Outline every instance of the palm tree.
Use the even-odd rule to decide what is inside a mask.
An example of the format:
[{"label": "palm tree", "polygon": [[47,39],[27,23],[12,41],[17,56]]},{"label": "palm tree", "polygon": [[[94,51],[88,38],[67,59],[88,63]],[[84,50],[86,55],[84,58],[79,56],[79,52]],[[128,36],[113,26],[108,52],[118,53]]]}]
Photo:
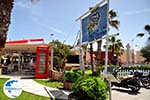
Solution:
[{"label": "palm tree", "polygon": [[[14,3],[14,0],[0,0],[0,59],[1,57],[1,56],[3,49],[4,48],[7,37],[7,34],[9,26],[11,22],[10,23],[11,19],[11,14]],[[31,0],[32,4],[33,3],[37,1],[40,1],[38,0]]]},{"label": "palm tree", "polygon": [[148,34],[147,43],[149,46],[150,44],[150,25],[145,25],[144,30],[145,28],[146,33],[139,33],[138,32],[137,37],[142,37],[146,34]]},{"label": "palm tree", "polygon": [[119,23],[119,21],[115,19],[118,15],[116,14],[118,13],[112,10],[110,10],[109,13],[109,24],[112,28],[113,27],[118,30],[119,28],[120,21]]},{"label": "palm tree", "polygon": [[4,47],[7,37],[7,32],[9,27],[10,21],[11,13],[13,6],[13,4],[14,0],[0,0],[0,59],[1,57],[2,51]]},{"label": "palm tree", "polygon": [[[116,39],[115,37],[111,37],[109,40],[109,44],[110,43],[108,48],[112,53],[112,55],[111,60],[114,65],[115,59],[114,58],[114,54],[116,54],[116,58],[117,58],[116,60],[118,61],[118,56],[119,57],[120,57],[124,50],[124,47],[120,39]],[[104,46],[105,48],[105,45]]]},{"label": "palm tree", "polygon": [[[109,25],[113,27],[118,30],[119,28],[119,26],[120,22],[114,18],[118,17],[117,16],[117,12],[116,12],[112,10],[110,10],[109,13]],[[98,44],[97,51],[97,55],[101,55],[102,39],[101,41],[98,41],[97,44]],[[100,60],[101,60],[100,56],[97,56],[97,65],[100,65]]]}]

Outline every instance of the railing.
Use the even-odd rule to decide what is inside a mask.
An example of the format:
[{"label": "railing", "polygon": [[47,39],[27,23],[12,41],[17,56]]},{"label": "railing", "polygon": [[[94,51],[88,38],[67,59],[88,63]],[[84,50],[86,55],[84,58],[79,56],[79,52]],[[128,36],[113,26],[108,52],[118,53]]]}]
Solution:
[{"label": "railing", "polygon": [[120,70],[118,73],[118,77],[126,76],[131,74],[133,71],[133,73],[137,71],[139,71],[143,72],[144,77],[145,76],[149,74],[150,73],[150,69],[140,70],[126,69],[128,70],[123,69],[125,70]]}]

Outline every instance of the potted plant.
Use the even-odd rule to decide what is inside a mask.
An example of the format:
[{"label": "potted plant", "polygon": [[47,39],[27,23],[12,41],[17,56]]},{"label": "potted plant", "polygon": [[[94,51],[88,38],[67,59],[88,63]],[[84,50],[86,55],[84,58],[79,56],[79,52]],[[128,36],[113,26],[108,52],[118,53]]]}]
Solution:
[{"label": "potted plant", "polygon": [[63,76],[65,76],[64,87],[66,89],[71,89],[72,85],[72,83],[74,83],[78,78],[82,76],[83,72],[80,70],[72,70],[64,73],[66,74]]}]

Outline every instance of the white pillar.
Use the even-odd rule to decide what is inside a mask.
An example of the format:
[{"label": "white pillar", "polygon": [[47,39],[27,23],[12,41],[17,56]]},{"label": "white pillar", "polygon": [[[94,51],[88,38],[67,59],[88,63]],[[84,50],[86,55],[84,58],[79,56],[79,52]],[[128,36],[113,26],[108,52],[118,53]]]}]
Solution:
[{"label": "white pillar", "polygon": [[109,33],[108,35],[109,29],[109,0],[107,0],[108,7],[107,8],[107,27],[106,40],[106,44],[105,57],[105,68],[104,73],[107,73],[108,61],[108,39],[109,35],[108,37]]},{"label": "white pillar", "polygon": [[126,46],[127,50],[126,51],[126,62],[128,67],[129,67],[130,61],[130,47],[129,42]]}]

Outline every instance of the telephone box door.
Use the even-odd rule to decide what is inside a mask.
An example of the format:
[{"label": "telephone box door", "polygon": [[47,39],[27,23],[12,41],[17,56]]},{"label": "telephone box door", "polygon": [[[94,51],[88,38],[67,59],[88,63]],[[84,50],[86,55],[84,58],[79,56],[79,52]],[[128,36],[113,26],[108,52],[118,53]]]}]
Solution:
[{"label": "telephone box door", "polygon": [[36,76],[35,74],[36,78],[48,78],[48,74],[49,70],[48,72],[49,68],[48,66],[49,64],[48,63],[49,59],[48,61],[49,57],[49,46],[45,45],[40,45],[42,46],[37,47],[36,54]]}]

